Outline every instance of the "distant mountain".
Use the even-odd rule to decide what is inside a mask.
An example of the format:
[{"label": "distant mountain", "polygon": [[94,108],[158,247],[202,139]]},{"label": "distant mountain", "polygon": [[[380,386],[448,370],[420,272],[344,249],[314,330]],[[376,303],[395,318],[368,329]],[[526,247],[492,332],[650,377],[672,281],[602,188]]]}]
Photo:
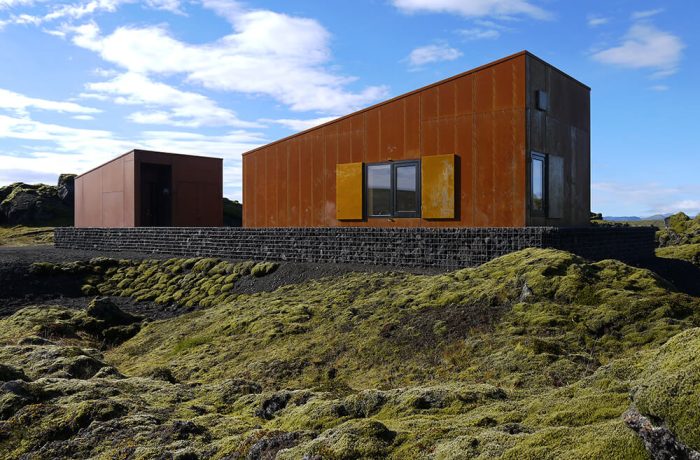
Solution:
[{"label": "distant mountain", "polygon": [[658,214],[648,217],[642,220],[662,220],[674,214],[672,213],[667,213],[665,214]]},{"label": "distant mountain", "polygon": [[606,216],[602,219],[609,221],[646,221],[659,220],[663,220],[668,217],[674,214],[672,213],[668,213],[664,214],[657,214],[650,216],[646,217],[632,216]]},{"label": "distant mountain", "polygon": [[604,220],[609,221],[637,221],[642,220],[640,217],[636,216],[606,216],[605,215]]}]

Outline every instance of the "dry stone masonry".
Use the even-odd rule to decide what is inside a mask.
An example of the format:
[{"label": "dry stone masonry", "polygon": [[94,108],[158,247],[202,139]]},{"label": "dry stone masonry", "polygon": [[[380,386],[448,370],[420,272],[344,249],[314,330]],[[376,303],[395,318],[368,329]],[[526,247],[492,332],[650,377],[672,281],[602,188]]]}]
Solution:
[{"label": "dry stone masonry", "polygon": [[137,251],[149,253],[162,253],[183,256],[215,256],[241,260],[331,263],[357,263],[398,266],[458,268],[476,266],[508,253],[530,247],[555,248],[566,250],[593,260],[613,258],[629,261],[652,257],[654,253],[654,229],[638,227],[555,228],[551,227],[500,228],[229,228],[140,227],[136,228],[84,228],[62,227],[55,230],[55,244],[56,248],[114,251]]}]

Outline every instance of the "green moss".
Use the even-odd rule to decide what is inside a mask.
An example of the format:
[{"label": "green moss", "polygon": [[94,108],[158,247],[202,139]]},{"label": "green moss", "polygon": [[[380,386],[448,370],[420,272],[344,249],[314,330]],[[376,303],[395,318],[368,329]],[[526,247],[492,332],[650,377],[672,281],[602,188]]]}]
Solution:
[{"label": "green moss", "polygon": [[694,244],[686,244],[674,246],[663,247],[656,250],[656,254],[658,257],[683,260],[691,263],[699,267],[700,267],[700,243]]},{"label": "green moss", "polygon": [[177,343],[174,348],[173,352],[177,354],[181,353],[184,351],[203,345],[210,343],[213,339],[211,337],[201,336],[196,336],[185,339]]},{"label": "green moss", "polygon": [[643,374],[639,384],[633,391],[633,399],[640,412],[665,425],[684,443],[694,450],[700,450],[700,416],[697,409],[700,405],[700,329],[694,328],[677,335],[660,349]]},{"label": "green moss", "polygon": [[[21,414],[21,399],[0,394],[0,405],[21,415],[4,418],[17,427],[13,435],[0,441],[0,455],[10,451],[16,457],[39,448],[27,440],[44,432],[39,429],[87,399],[116,400],[126,409],[118,429],[95,420],[90,427],[138,441],[132,456],[174,455],[185,446],[204,458],[242,457],[281,445],[276,458],[437,458],[648,458],[642,443],[620,418],[632,402],[651,419],[665,423],[683,441],[697,449],[699,423],[695,415],[700,341],[700,300],[677,292],[655,274],[611,260],[592,263],[562,251],[531,249],[504,256],[480,267],[434,276],[399,273],[351,273],[252,295],[236,295],[236,281],[254,269],[255,263],[231,264],[212,259],[193,270],[200,259],[120,263],[95,275],[107,288],[145,295],[156,291],[161,300],[210,306],[179,317],[145,324],[136,336],[93,359],[111,365],[126,377],[99,377],[71,384],[70,396],[58,396],[50,403],[61,410]],[[88,339],[77,334],[72,346],[54,344],[44,359],[40,346],[13,345],[24,334],[37,335],[36,325],[75,324],[79,313],[48,309],[1,319],[0,341],[8,344],[0,359],[32,378],[45,376],[58,357],[64,365],[89,353]],[[82,436],[77,456],[108,458],[121,455],[114,439],[103,439],[89,448]],[[57,395],[59,369],[32,383],[42,394]],[[191,421],[186,435],[174,427],[184,420]],[[43,363],[27,370],[31,362]],[[26,436],[19,427],[30,427]]]},{"label": "green moss", "polygon": [[251,270],[251,274],[256,277],[260,277],[265,276],[271,273],[276,270],[279,264],[272,262],[261,262],[253,266]]},{"label": "green moss", "polygon": [[666,221],[664,228],[657,232],[657,239],[660,247],[664,247],[669,246],[691,244],[700,244],[700,214],[693,219],[681,212],[669,217]]}]

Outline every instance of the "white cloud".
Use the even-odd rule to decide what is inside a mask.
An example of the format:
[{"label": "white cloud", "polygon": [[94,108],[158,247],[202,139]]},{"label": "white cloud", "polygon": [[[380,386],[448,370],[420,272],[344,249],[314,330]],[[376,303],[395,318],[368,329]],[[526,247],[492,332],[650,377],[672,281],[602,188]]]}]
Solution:
[{"label": "white cloud", "polygon": [[90,115],[78,115],[71,117],[74,119],[84,121],[94,120],[94,117]]},{"label": "white cloud", "polygon": [[501,34],[499,30],[494,29],[472,28],[467,29],[460,29],[458,32],[461,36],[469,40],[491,39],[495,39],[499,38]]},{"label": "white cloud", "polygon": [[700,200],[686,199],[670,203],[667,205],[659,208],[659,213],[663,214],[670,213],[674,213],[682,211],[691,216],[695,215],[700,214]]},{"label": "white cloud", "polygon": [[65,28],[76,45],[98,52],[102,58],[132,72],[153,75],[165,75],[184,74],[187,81],[215,90],[267,95],[287,105],[294,111],[316,111],[334,114],[342,114],[359,108],[386,96],[388,90],[382,86],[371,86],[358,91],[350,91],[345,88],[355,79],[338,75],[324,67],[330,60],[330,34],[315,20],[286,15],[264,10],[242,12],[232,17],[234,32],[208,44],[194,45],[175,40],[163,27],[145,27],[141,28],[119,27],[111,35],[101,36],[98,26],[93,23]]},{"label": "white cloud", "polygon": [[30,6],[34,4],[34,0],[0,0],[0,10],[7,8],[12,8],[18,6]]},{"label": "white cloud", "polygon": [[338,117],[319,117],[321,118],[309,119],[304,120],[302,119],[261,119],[260,121],[262,122],[279,124],[293,131],[300,132],[311,128],[332,121]]},{"label": "white cloud", "polygon": [[430,63],[445,61],[452,61],[457,59],[462,56],[462,52],[445,44],[434,44],[416,48],[412,50],[408,57],[408,61],[412,67],[420,67]]},{"label": "white cloud", "polygon": [[669,86],[665,85],[654,85],[650,87],[651,90],[656,91],[662,92],[667,91],[670,89]]},{"label": "white cloud", "polygon": [[0,172],[0,183],[8,183],[20,180],[30,181],[37,177],[55,177],[57,172],[84,172],[111,159],[118,154],[137,148],[220,157],[224,157],[224,184],[227,195],[240,199],[241,170],[240,154],[263,144],[268,141],[258,133],[238,130],[221,135],[208,135],[179,131],[145,131],[129,140],[117,137],[114,133],[104,130],[84,129],[39,122],[26,117],[16,117],[0,115],[0,138],[21,140],[25,145],[22,153],[15,150],[11,153],[0,151],[0,164],[4,165]]},{"label": "white cloud", "polygon": [[550,13],[535,5],[530,0],[392,0],[393,5],[402,11],[408,13],[424,12],[457,14],[466,17],[499,17],[528,16],[537,19],[545,20],[552,17]]},{"label": "white cloud", "polygon": [[664,11],[663,7],[658,9],[648,10],[634,12],[630,15],[632,20],[637,20],[646,19],[654,16]]},{"label": "white cloud", "polygon": [[[176,14],[183,14],[180,0],[147,0],[140,2],[137,0],[83,0],[78,2],[61,4],[57,6],[45,0],[36,1],[32,0],[0,0],[0,10],[6,7],[21,6],[31,6],[37,3],[41,3],[48,4],[52,10],[42,15],[33,15],[25,14],[13,15],[6,23],[23,24],[30,24],[37,25],[59,20],[75,20],[102,12],[111,13],[115,12],[121,6],[125,4],[138,3],[142,4],[144,7],[153,9],[166,10]],[[61,33],[58,31],[48,31],[56,36]]]},{"label": "white cloud", "polygon": [[213,100],[200,94],[180,90],[166,84],[152,81],[146,76],[132,72],[127,72],[108,81],[86,84],[87,89],[93,93],[112,96],[117,104],[140,106],[145,109],[133,113],[129,118],[136,123],[147,124],[161,124],[195,128],[206,126],[259,127],[256,123],[246,122],[239,119],[233,111],[221,107]]},{"label": "white cloud", "polygon": [[618,215],[634,215],[645,217],[657,214],[673,213],[683,211],[690,215],[694,215],[700,212],[700,201],[694,198],[700,194],[700,188],[697,184],[668,186],[657,182],[638,184],[626,184],[614,182],[593,182],[591,185],[593,210],[603,210],[605,214],[611,215],[611,209]]},{"label": "white cloud", "polygon": [[587,19],[587,24],[591,27],[597,27],[603,25],[604,25],[610,22],[610,18],[606,17],[599,16],[593,15],[589,15]]},{"label": "white cloud", "polygon": [[663,77],[671,75],[677,72],[685,45],[679,37],[669,32],[660,30],[650,23],[642,21],[632,25],[619,45],[594,53],[593,58],[597,61],[626,68],[639,69],[652,69],[655,77]]},{"label": "white cloud", "polygon": [[4,89],[0,89],[0,109],[11,110],[24,115],[28,109],[34,109],[59,112],[68,113],[77,113],[82,114],[97,113],[102,112],[98,109],[87,107],[71,102],[49,100],[30,97],[11,91]]}]

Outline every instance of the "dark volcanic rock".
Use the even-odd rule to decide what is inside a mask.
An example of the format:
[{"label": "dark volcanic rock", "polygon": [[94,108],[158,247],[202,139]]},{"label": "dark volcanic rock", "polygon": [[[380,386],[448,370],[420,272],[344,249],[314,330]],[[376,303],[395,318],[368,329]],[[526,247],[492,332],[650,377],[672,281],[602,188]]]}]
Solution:
[{"label": "dark volcanic rock", "polygon": [[5,382],[16,380],[29,381],[29,379],[22,370],[9,365],[4,364],[0,364],[0,381]]},{"label": "dark volcanic rock", "polygon": [[654,426],[650,420],[638,412],[636,408],[630,408],[623,416],[625,423],[634,431],[639,435],[653,460],[673,460],[677,459],[700,460],[700,454],[677,440],[673,433],[666,426]]},{"label": "dark volcanic rock", "polygon": [[[109,327],[129,325],[141,321],[141,318],[123,311],[108,298],[104,297],[98,297],[91,301],[87,308],[87,314],[92,317],[102,321]],[[125,332],[127,336],[132,331]],[[136,333],[134,332],[131,336],[132,336]]]},{"label": "dark volcanic rock", "polygon": [[0,188],[0,223],[12,225],[38,225],[42,226],[61,225],[69,225],[73,224],[74,204],[74,174],[60,174],[58,186],[53,186],[42,184],[27,184],[19,182]]},{"label": "dark volcanic rock", "polygon": [[58,188],[57,192],[60,199],[67,204],[69,203],[73,203],[74,199],[74,192],[75,188],[74,183],[76,175],[74,174],[60,174],[58,181]]}]

